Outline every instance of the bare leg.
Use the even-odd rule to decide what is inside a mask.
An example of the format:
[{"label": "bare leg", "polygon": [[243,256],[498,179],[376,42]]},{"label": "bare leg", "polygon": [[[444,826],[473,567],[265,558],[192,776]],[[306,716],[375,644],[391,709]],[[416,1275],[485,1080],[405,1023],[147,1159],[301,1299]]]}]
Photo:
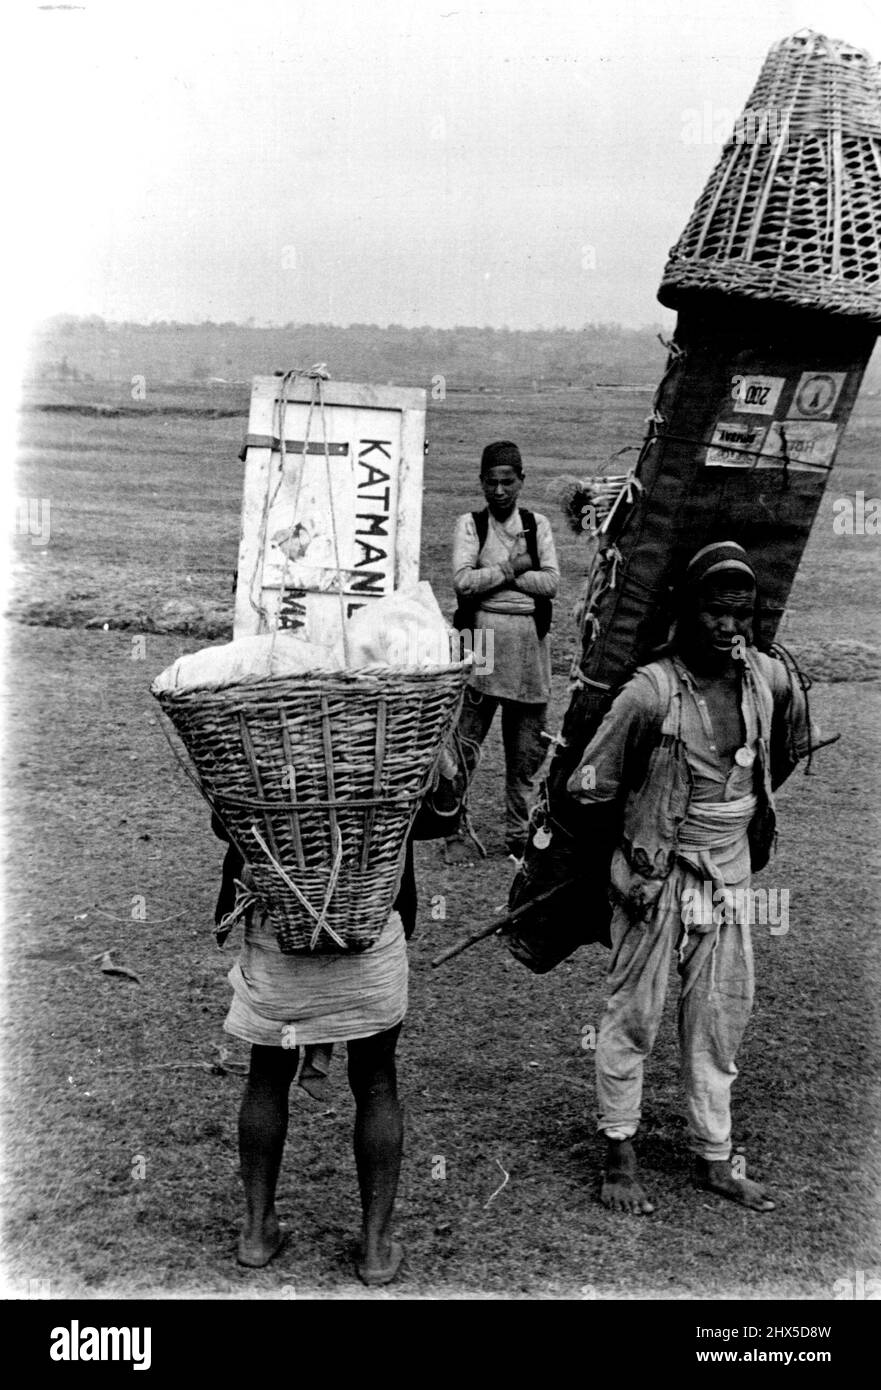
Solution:
[{"label": "bare leg", "polygon": [[267,1264],[280,1250],[285,1239],[275,1211],[275,1195],[288,1124],[288,1093],[297,1068],[298,1052],[278,1048],[253,1045],[249,1074],[240,1110],[239,1125],[240,1168],[245,1191],[246,1215],[238,1245],[238,1262],[249,1267],[258,1268]]},{"label": "bare leg", "polygon": [[654,1209],[639,1181],[635,1154],[631,1140],[607,1140],[607,1154],[605,1172],[601,1190],[601,1201],[608,1209],[634,1214],[651,1214]]},{"label": "bare leg", "polygon": [[398,1025],[386,1032],[348,1043],[349,1080],[356,1107],[354,1152],[361,1198],[363,1222],[360,1256],[356,1266],[360,1278],[368,1284],[385,1284],[395,1277],[402,1258],[402,1248],[391,1238],[391,1223],[400,1170],[403,1142],[402,1115],[396,1088],[395,1049],[400,1029]]}]

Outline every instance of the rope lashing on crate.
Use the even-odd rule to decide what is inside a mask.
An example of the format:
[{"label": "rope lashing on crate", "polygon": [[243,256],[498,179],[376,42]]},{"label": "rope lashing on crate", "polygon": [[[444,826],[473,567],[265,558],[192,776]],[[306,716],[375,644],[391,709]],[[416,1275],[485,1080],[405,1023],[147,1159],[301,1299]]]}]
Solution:
[{"label": "rope lashing on crate", "polygon": [[[285,476],[286,452],[284,410],[288,385],[301,373],[295,369],[284,374],[281,381],[278,406],[279,430],[280,467],[274,490],[270,496],[268,482],[264,502],[254,569],[249,586],[249,600],[253,609],[267,628],[271,626],[268,614],[263,604],[254,600],[255,587],[258,582],[265,552],[268,518]],[[304,450],[304,460],[308,442],[314,401],[310,403],[305,431]],[[285,562],[282,574],[282,590],[283,592],[287,558],[285,554]]]},{"label": "rope lashing on crate", "polygon": [[686,350],[679,345],[674,338],[667,340],[658,332],[658,340],[667,351],[668,357],[664,372],[654,392],[650,411],[645,422],[648,426],[648,433],[644,442],[642,458],[654,444],[660,431],[667,423],[666,418],[660,409],[660,401],[667,381],[676,368],[687,356]]},{"label": "rope lashing on crate", "polygon": [[[344,587],[339,555],[339,543],[335,513],[333,486],[330,469],[330,457],[326,409],[323,386],[329,375],[323,362],[305,371],[295,369],[286,373],[282,379],[278,404],[279,423],[280,459],[279,477],[271,500],[265,509],[262,541],[257,560],[258,570],[262,560],[269,512],[284,478],[286,465],[285,421],[288,387],[297,377],[311,380],[311,393],[302,449],[301,464],[297,480],[293,506],[294,524],[298,516],[301,491],[306,468],[313,413],[317,404],[321,422],[327,491],[330,514],[342,640],[345,666],[350,666],[350,654],[346,626]],[[273,627],[270,660],[282,611],[287,584],[288,554],[283,552],[284,560],[276,621]]]},{"label": "rope lashing on crate", "polygon": [[786,489],[790,486],[789,469],[790,462],[785,424],[784,422],[779,422],[779,431],[781,443],[781,450],[783,465],[783,485]]},{"label": "rope lashing on crate", "polygon": [[273,856],[255,824],[251,824],[251,831],[255,839],[271,865],[289,888],[316,924],[310,942],[310,949],[314,950],[321,931],[325,929],[342,951],[348,949],[346,944],[330,925],[326,916],[339,876],[343,851],[342,834],[336,825],[337,845],[330,877],[321,909],[318,913],[313,906]]},{"label": "rope lashing on crate", "polygon": [[[752,449],[746,446],[727,442],[723,445],[714,445],[712,440],[665,431],[663,437],[665,441],[678,443],[692,446],[696,449],[724,448],[726,453],[741,454],[752,461],[742,464],[744,471],[758,468],[760,460],[769,460],[773,467],[782,469],[781,486],[788,487],[790,483],[789,470],[793,462],[785,439],[785,422],[777,422],[784,426],[781,430],[781,453],[773,453],[765,449]],[[801,459],[798,467],[830,472],[834,464]],[[726,465],[736,467],[742,465]]]},{"label": "rope lashing on crate", "polygon": [[286,436],[286,414],[288,389],[298,379],[311,381],[311,392],[302,446],[300,470],[297,477],[293,505],[293,517],[296,524],[303,481],[305,474],[314,412],[317,405],[320,414],[333,547],[345,663],[349,666],[349,649],[346,631],[344,591],[330,465],[330,448],[323,385],[330,378],[325,363],[318,363],[307,369],[297,368],[287,371],[281,378],[277,402],[280,463],[278,477],[272,491],[267,487],[261,520],[255,566],[249,587],[249,602],[267,628],[271,628],[270,663],[283,608],[285,594],[288,587],[288,566],[290,558],[284,550],[279,599],[275,622],[271,624],[265,606],[254,598],[265,554],[269,516],[285,478],[287,463]]}]

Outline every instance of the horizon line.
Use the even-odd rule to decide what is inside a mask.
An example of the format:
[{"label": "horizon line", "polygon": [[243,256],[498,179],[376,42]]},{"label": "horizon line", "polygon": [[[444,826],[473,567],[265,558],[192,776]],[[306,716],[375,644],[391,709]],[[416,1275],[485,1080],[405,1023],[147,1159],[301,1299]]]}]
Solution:
[{"label": "horizon line", "polygon": [[560,325],[536,325],[529,328],[471,324],[459,324],[449,327],[430,324],[407,325],[394,322],[383,324],[359,321],[336,323],[321,320],[283,323],[234,320],[157,319],[151,320],[107,319],[97,314],[77,314],[60,312],[38,320],[33,326],[37,330],[66,323],[89,326],[144,328],[240,328],[255,331],[284,331],[321,328],[345,331],[353,329],[371,329],[382,332],[390,331],[419,332],[426,331],[446,333],[466,332],[521,333],[557,333],[576,334],[605,328],[634,333],[663,331],[666,325],[659,320],[633,327],[615,320],[595,320],[576,328]]}]

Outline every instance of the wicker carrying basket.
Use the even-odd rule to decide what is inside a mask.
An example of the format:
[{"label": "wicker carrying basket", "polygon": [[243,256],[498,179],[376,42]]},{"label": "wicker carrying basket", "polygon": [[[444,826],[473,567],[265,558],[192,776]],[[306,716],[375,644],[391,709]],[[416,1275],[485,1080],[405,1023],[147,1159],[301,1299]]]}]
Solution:
[{"label": "wicker carrying basket", "polygon": [[881,87],[878,70],[866,52],[810,31],[787,37],[771,49],[747,105],[665,268],[659,299],[670,307],[679,307],[681,292],[714,291],[801,308],[843,314],[881,324]]},{"label": "wicker carrying basket", "polygon": [[399,875],[401,852],[421,799],[432,779],[444,736],[456,717],[471,663],[470,659],[444,667],[308,673],[239,683],[214,690],[154,692],[189,753],[203,792],[252,869],[256,894],[266,906],[283,952],[359,952],[378,940],[390,912]]}]

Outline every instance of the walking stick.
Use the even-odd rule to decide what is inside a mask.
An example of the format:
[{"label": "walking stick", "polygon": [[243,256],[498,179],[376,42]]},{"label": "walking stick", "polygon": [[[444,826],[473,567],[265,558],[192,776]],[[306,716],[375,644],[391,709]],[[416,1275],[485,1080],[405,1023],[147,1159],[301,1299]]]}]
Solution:
[{"label": "walking stick", "polygon": [[512,925],[533,908],[546,902],[564,889],[570,887],[575,881],[575,877],[569,877],[502,917],[460,938],[442,951],[432,961],[432,967],[435,968],[463,952],[480,941]]}]

